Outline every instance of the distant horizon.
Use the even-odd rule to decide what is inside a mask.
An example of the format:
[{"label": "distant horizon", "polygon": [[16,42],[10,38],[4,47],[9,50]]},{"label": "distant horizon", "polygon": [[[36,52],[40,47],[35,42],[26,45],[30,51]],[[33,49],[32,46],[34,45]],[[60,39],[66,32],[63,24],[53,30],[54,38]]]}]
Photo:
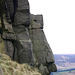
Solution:
[{"label": "distant horizon", "polygon": [[70,53],[72,54],[65,53],[67,54],[63,53],[65,54],[61,53],[63,54],[56,54],[52,53],[55,55],[75,55],[75,54]]}]

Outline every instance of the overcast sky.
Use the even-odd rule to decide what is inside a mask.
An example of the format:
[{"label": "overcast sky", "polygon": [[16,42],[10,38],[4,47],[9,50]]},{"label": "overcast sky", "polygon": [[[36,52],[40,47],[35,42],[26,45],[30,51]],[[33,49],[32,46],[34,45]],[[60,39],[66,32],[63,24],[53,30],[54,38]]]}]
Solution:
[{"label": "overcast sky", "polygon": [[75,0],[29,0],[30,6],[30,10],[32,14],[43,14],[44,24],[44,30],[48,43],[49,43],[52,50],[54,54],[75,54]]}]

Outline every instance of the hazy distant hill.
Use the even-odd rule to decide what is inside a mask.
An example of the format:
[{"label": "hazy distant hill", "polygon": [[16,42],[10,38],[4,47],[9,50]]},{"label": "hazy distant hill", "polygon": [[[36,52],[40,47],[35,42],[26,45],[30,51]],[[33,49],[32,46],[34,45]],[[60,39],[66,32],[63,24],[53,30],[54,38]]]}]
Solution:
[{"label": "hazy distant hill", "polygon": [[59,72],[54,72],[50,74],[52,75],[75,75],[75,54],[66,54],[68,55],[60,54],[56,54],[54,55],[55,57],[55,61],[58,71]]},{"label": "hazy distant hill", "polygon": [[58,69],[64,69],[75,68],[75,54],[68,54],[66,55],[58,54],[53,55],[55,56],[55,62],[57,66]]},{"label": "hazy distant hill", "polygon": [[52,75],[75,75],[75,70],[71,70],[70,71],[58,72],[54,72],[50,74]]}]

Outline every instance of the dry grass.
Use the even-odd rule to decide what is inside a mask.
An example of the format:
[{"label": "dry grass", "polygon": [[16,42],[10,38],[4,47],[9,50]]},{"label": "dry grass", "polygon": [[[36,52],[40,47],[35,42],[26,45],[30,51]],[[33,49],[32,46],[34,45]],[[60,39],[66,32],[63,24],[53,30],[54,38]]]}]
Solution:
[{"label": "dry grass", "polygon": [[1,38],[1,34],[0,36],[0,53],[4,53],[6,49],[4,43],[3,39]]},{"label": "dry grass", "polygon": [[38,69],[36,68],[32,69],[28,64],[18,64],[18,63],[11,60],[10,57],[4,54],[0,54],[0,63],[4,73],[4,75],[41,75],[38,71]]}]

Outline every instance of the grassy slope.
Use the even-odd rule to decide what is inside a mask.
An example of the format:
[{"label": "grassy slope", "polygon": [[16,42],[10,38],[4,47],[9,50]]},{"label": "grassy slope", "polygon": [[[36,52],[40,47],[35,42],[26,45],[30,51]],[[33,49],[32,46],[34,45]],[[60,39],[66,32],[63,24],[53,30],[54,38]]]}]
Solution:
[{"label": "grassy slope", "polygon": [[18,64],[18,63],[11,60],[10,57],[4,54],[1,54],[0,52],[0,64],[3,70],[4,74],[5,75],[41,75],[38,71],[38,69],[36,68],[32,69],[29,65],[25,64]]}]

